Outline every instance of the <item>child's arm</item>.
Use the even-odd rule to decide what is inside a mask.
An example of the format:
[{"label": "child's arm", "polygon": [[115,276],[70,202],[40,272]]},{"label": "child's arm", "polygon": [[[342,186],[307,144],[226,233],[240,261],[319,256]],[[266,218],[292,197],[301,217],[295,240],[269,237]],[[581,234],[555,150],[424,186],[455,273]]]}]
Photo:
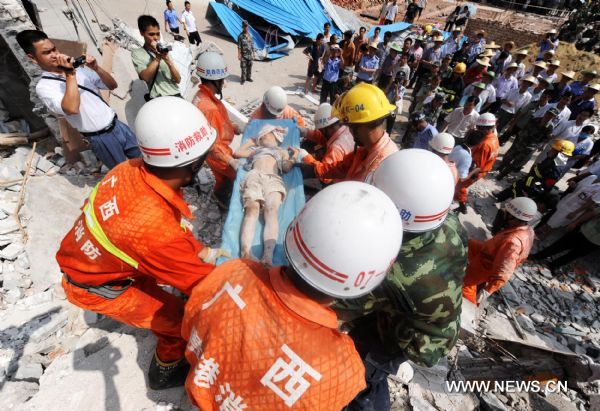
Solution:
[{"label": "child's arm", "polygon": [[253,151],[253,150],[250,149],[255,146],[256,146],[254,139],[248,139],[245,144],[242,145],[238,150],[233,153],[234,158],[247,158],[251,156]]},{"label": "child's arm", "polygon": [[286,173],[290,171],[294,165],[296,161],[297,153],[296,149],[295,151],[294,149],[295,153],[290,159],[290,156],[287,150],[285,150],[281,149],[280,152],[282,159],[282,171]]}]

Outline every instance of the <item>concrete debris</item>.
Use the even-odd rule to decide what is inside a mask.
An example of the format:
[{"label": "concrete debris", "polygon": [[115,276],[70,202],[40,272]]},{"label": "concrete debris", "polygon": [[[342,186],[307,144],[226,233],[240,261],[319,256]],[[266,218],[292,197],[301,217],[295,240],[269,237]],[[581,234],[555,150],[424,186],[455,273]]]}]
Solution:
[{"label": "concrete debris", "polygon": [[479,397],[481,404],[481,409],[484,411],[508,411],[505,405],[492,393],[487,391],[482,393]]},{"label": "concrete debris", "polygon": [[12,410],[22,405],[37,393],[39,389],[39,385],[35,382],[21,381],[5,381],[0,390],[0,409],[7,410]]},{"label": "concrete debris", "polygon": [[13,376],[14,379],[19,380],[31,381],[32,380],[39,380],[43,373],[42,365],[38,363],[25,363],[23,364],[19,364],[17,370]]}]

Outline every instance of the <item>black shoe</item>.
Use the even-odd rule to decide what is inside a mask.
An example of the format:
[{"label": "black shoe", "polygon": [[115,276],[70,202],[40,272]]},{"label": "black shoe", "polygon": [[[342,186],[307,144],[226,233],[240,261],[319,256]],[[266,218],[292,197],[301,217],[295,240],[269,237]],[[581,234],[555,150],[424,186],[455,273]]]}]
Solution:
[{"label": "black shoe", "polygon": [[459,203],[459,206],[455,209],[452,211],[457,212],[464,214],[468,213],[467,212],[467,208],[465,203]]},{"label": "black shoe", "polygon": [[174,363],[168,364],[160,363],[155,353],[154,354],[149,368],[148,375],[149,385],[152,390],[161,390],[180,386],[184,385],[190,366],[184,358]]},{"label": "black shoe", "polygon": [[250,78],[248,78],[247,81],[252,82],[254,81]]},{"label": "black shoe", "polygon": [[240,83],[242,86],[244,84],[245,80],[241,80]]}]

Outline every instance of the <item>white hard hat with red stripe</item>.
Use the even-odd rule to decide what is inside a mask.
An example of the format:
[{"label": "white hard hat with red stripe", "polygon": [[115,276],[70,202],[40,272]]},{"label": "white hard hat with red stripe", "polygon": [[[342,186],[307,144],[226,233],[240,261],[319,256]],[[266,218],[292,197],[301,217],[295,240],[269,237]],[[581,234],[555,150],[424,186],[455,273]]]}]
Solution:
[{"label": "white hard hat with red stripe", "polygon": [[505,208],[507,212],[516,218],[523,221],[527,222],[532,221],[537,213],[537,206],[535,202],[531,199],[527,197],[517,197],[506,203]]},{"label": "white hard hat with red stripe", "polygon": [[490,113],[485,113],[481,115],[480,115],[476,121],[476,126],[485,127],[492,127],[496,125],[497,120],[494,114]]},{"label": "white hard hat with red stripe", "polygon": [[142,106],[135,120],[135,129],[138,145],[145,163],[158,167],[180,167],[190,164],[207,153],[214,143],[217,137],[216,132],[209,124],[202,112],[191,103],[181,98],[167,96],[153,99]]},{"label": "white hard hat with red stripe", "polygon": [[402,239],[402,221],[391,199],[377,188],[362,182],[343,182],[329,186],[314,196],[305,206],[288,228],[284,243],[286,254],[290,264],[302,279],[318,291],[336,298],[356,298],[369,292],[380,284],[400,251]]},{"label": "white hard hat with red stripe", "polygon": [[430,147],[435,151],[444,154],[450,154],[455,146],[455,139],[451,134],[447,133],[439,133],[431,139],[429,143]]},{"label": "white hard hat with red stripe", "polygon": [[203,53],[198,58],[196,68],[198,76],[207,80],[218,80],[228,78],[228,68],[222,55],[213,51],[208,51]]},{"label": "white hard hat with red stripe", "polygon": [[315,129],[321,129],[327,127],[339,121],[338,118],[332,115],[332,106],[328,103],[322,103],[318,108],[315,114],[314,119]]},{"label": "white hard hat with red stripe", "polygon": [[454,195],[455,180],[446,162],[434,153],[421,149],[405,149],[393,154],[384,160],[374,173],[372,179],[372,184],[384,191],[394,202],[402,219],[404,230],[408,232],[423,232],[432,230],[440,226],[446,218]]}]

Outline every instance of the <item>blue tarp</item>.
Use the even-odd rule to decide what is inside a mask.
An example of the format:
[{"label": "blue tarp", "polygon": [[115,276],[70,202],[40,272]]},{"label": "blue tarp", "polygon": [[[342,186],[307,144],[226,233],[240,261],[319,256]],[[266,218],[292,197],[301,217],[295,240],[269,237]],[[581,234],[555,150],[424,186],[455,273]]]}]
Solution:
[{"label": "blue tarp", "polygon": [[231,2],[237,6],[263,19],[273,25],[278,27],[284,32],[292,35],[303,36],[310,36],[310,30],[303,23],[303,18],[295,13],[291,12],[286,8],[281,7],[288,2],[281,1],[277,6],[265,0],[232,0]]},{"label": "blue tarp", "polygon": [[319,0],[230,0],[233,4],[257,16],[262,18],[274,26],[278,27],[281,31],[292,35],[308,37],[314,39],[318,33],[323,32],[323,26],[327,21],[332,25],[331,32],[337,34],[341,33],[334,25],[325,12]]},{"label": "blue tarp", "polygon": [[381,31],[380,36],[380,40],[382,40],[385,33],[388,32],[393,32],[391,33],[402,31],[412,26],[412,24],[404,22],[398,22],[393,24],[388,25],[374,26],[368,31],[367,36],[368,37],[374,36],[373,35],[376,27],[380,27]]},{"label": "blue tarp", "polygon": [[[236,41],[242,30],[242,19],[237,13],[223,4],[212,1],[209,4],[213,9],[223,25],[232,38]],[[259,32],[258,32],[250,26],[249,31],[253,39],[254,48],[257,50],[263,50],[267,45]],[[283,43],[274,47],[267,47],[267,58],[272,59],[276,59],[284,56],[287,54],[277,53],[270,53],[287,45],[287,43]]]},{"label": "blue tarp", "polygon": [[[305,204],[305,199],[302,174],[298,167],[294,167],[290,172],[284,174],[283,178],[287,191],[285,199],[279,210],[279,236],[275,249],[273,261],[274,265],[287,265],[283,244],[286,229]],[[240,257],[240,230],[244,214],[240,191],[240,186],[247,173],[244,168],[240,166],[235,180],[227,217],[223,229],[221,248],[228,251],[233,259]],[[252,120],[245,128],[241,144],[256,135],[265,123],[281,125],[288,128],[288,132],[281,146],[282,148],[293,147],[299,147],[300,141],[300,134],[299,129],[294,120]],[[262,213],[257,225],[253,242],[252,253],[257,259],[262,257],[263,247],[262,235],[263,231]],[[218,264],[223,263],[228,258],[219,258]]]}]

